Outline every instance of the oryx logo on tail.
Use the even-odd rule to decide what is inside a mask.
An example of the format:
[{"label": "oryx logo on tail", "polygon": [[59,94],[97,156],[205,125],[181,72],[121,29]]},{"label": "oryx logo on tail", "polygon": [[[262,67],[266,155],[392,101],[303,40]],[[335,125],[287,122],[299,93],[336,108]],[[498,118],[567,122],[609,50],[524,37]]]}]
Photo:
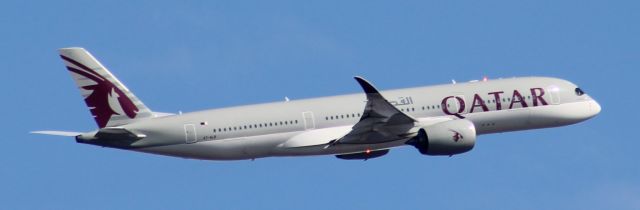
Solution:
[{"label": "oryx logo on tail", "polygon": [[61,58],[67,62],[66,66],[69,71],[82,77],[84,77],[76,79],[79,87],[83,93],[84,99],[91,112],[100,128],[106,127],[109,121],[113,115],[117,115],[126,116],[130,119],[135,118],[139,110],[130,98],[122,90],[112,83],[109,79],[81,63],[62,54]]}]

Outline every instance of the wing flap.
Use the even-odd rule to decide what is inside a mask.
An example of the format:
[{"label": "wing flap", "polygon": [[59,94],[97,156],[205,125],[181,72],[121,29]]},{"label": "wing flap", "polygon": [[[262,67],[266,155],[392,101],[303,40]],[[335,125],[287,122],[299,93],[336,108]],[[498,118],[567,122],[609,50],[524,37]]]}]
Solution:
[{"label": "wing flap", "polygon": [[380,150],[368,150],[361,152],[355,153],[341,154],[335,155],[337,158],[345,160],[366,160],[375,158],[380,157],[386,155],[389,151],[389,149],[384,149]]}]

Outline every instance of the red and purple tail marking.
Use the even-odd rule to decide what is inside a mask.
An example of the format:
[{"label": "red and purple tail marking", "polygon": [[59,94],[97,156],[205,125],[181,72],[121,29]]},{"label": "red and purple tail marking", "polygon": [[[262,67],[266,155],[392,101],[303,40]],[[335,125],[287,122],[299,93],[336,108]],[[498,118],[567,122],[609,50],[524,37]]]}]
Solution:
[{"label": "red and purple tail marking", "polygon": [[[130,98],[119,88],[106,78],[90,68],[77,61],[63,55],[60,55],[62,59],[74,65],[75,67],[68,65],[66,66],[68,70],[95,82],[95,84],[79,87],[92,92],[84,99],[99,127],[102,128],[106,127],[109,121],[113,115],[120,115],[124,114],[131,119],[135,118],[139,110]],[[125,113],[117,113],[109,102],[109,98],[113,99],[116,97],[118,103],[122,109],[121,110]]]}]

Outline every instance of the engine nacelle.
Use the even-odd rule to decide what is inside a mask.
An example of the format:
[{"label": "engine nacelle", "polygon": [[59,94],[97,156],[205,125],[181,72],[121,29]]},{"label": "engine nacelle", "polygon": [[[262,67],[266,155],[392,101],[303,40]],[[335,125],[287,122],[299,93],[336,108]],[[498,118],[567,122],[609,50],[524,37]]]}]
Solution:
[{"label": "engine nacelle", "polygon": [[418,149],[422,155],[451,155],[463,153],[469,151],[474,147],[476,138],[476,132],[474,124],[470,120],[461,119],[459,120],[455,120],[447,121],[424,127],[419,130],[417,136],[407,142],[407,144],[412,145]]}]

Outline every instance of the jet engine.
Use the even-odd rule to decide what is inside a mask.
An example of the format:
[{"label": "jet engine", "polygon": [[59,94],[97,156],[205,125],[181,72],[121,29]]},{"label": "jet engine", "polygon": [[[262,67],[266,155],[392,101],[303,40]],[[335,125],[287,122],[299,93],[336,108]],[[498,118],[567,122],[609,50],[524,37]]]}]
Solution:
[{"label": "jet engine", "polygon": [[461,119],[459,120],[455,120],[447,121],[424,127],[419,129],[417,136],[416,136],[405,143],[417,148],[421,154],[428,155],[451,155],[463,153],[469,151],[474,147],[476,138],[476,132],[474,124],[470,120]]}]

